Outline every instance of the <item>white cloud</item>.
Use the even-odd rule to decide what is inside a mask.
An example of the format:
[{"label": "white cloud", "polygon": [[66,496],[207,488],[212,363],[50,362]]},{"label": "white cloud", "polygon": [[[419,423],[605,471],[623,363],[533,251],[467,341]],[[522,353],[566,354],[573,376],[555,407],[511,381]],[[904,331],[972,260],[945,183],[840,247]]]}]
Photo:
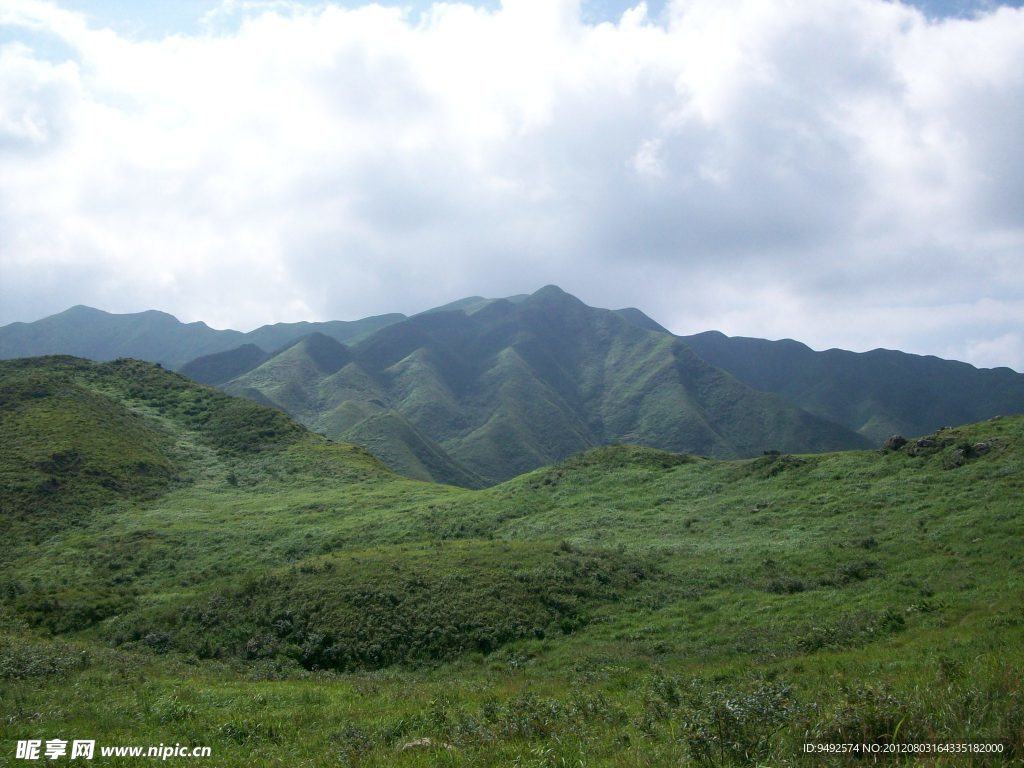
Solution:
[{"label": "white cloud", "polygon": [[[890,346],[958,355],[986,365],[1024,359],[1021,335],[1011,330],[1024,297],[1024,172],[1017,148],[1024,131],[1024,11],[1004,8],[968,19],[930,21],[909,6],[877,0],[676,0],[656,22],[641,3],[615,23],[583,24],[579,0],[507,0],[497,12],[446,2],[417,17],[398,8],[229,2],[206,19],[204,34],[139,40],[89,26],[81,16],[38,0],[9,0],[0,20],[24,40],[0,46],[0,322],[33,318],[81,301],[119,312],[157,306],[191,319],[244,328],[275,320],[356,316],[393,310],[415,311],[466,294],[515,294],[555,281],[594,304],[638,306],[681,332],[717,327],[746,335],[791,336],[824,346]],[[947,323],[949,307],[995,307],[982,321]],[[69,57],[47,49],[42,39],[60,40]]]},{"label": "white cloud", "polygon": [[1018,332],[1009,332],[995,338],[969,342],[966,350],[956,349],[952,350],[954,354],[966,352],[965,356],[975,364],[981,367],[1009,367],[1019,372],[1024,371],[1024,335]]}]

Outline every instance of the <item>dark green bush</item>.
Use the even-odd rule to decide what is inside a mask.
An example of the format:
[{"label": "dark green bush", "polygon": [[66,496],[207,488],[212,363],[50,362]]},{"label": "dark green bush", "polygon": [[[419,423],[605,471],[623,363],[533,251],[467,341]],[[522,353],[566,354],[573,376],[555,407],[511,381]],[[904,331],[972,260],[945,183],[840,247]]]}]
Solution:
[{"label": "dark green bush", "polygon": [[290,658],[306,669],[353,670],[448,660],[472,652],[489,654],[513,641],[577,632],[591,623],[596,606],[616,599],[654,572],[653,566],[621,553],[570,551],[543,546],[517,547],[506,552],[504,545],[488,544],[467,547],[442,564],[418,559],[404,563],[388,555],[358,566],[339,558],[308,563],[287,572],[250,580],[238,588],[217,592],[203,600],[148,616],[126,615],[112,622],[105,630],[114,642],[140,642],[158,650],[175,649],[205,658],[238,657],[248,659]]}]

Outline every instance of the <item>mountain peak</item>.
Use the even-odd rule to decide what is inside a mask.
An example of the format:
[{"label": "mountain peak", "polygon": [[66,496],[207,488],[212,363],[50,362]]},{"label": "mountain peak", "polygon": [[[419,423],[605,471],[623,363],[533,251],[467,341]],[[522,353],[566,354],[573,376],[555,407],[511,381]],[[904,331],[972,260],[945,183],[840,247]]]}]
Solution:
[{"label": "mountain peak", "polygon": [[84,305],[79,304],[71,307],[64,311],[51,316],[52,317],[59,317],[91,315],[105,315],[110,314],[105,311]]},{"label": "mountain peak", "polygon": [[528,305],[565,308],[573,307],[590,309],[581,300],[555,285],[547,285],[529,295],[522,305]]},{"label": "mountain peak", "polygon": [[557,285],[552,284],[548,284],[539,289],[532,294],[532,298],[544,298],[557,297],[561,298],[565,297],[574,298],[572,297]]}]

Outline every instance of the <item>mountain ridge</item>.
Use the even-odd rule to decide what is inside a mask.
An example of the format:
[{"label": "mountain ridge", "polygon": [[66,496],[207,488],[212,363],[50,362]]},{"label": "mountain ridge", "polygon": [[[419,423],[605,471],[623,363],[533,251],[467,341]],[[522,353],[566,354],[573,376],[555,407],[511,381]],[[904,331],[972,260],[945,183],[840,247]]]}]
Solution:
[{"label": "mountain ridge", "polygon": [[893,434],[917,435],[929,433],[941,426],[974,422],[1000,415],[1024,411],[1024,376],[1007,367],[979,368],[963,362],[881,348],[860,353],[834,348],[819,352],[793,339],[774,341],[744,337],[729,337],[715,330],[681,338],[708,362],[727,371],[751,387],[777,394],[797,406],[852,429],[878,443]]},{"label": "mountain ridge", "polygon": [[171,314],[158,310],[116,314],[83,305],[76,305],[66,310],[30,323],[16,322],[0,327],[0,360],[49,355],[68,355],[102,361],[131,357],[178,369],[201,357],[230,351],[246,344],[252,344],[265,353],[276,352],[310,333],[317,332],[344,343],[359,340],[391,323],[404,319],[405,315],[397,313],[373,316],[351,321],[300,322],[265,325],[245,333],[231,329],[213,329],[202,321],[183,323]]},{"label": "mountain ridge", "polygon": [[547,285],[532,293],[493,299],[473,295],[408,317],[397,313],[349,321],[268,324],[247,333],[213,330],[200,321],[186,324],[159,310],[116,316],[80,304],[38,322],[0,327],[0,357],[61,347],[92,358],[138,357],[174,367],[194,379],[287,412],[310,428],[335,438],[369,445],[395,469],[409,476],[477,487],[562,459],[573,452],[613,442],[646,443],[664,449],[727,458],[769,451],[806,452],[880,445],[891,433],[924,434],[946,424],[964,423],[1024,410],[1024,377],[1007,368],[979,369],[966,363],[887,350],[856,353],[833,349],[817,352],[798,341],[729,337],[715,330],[679,338],[635,307],[615,310],[592,308],[555,285]]},{"label": "mountain ridge", "polygon": [[[314,374],[310,361],[301,359],[296,345],[222,385],[227,391],[245,395],[255,390],[314,429],[336,439],[354,439],[382,456],[408,454],[408,448],[393,441],[397,434],[421,434],[419,453],[437,457],[441,464],[492,483],[608,442],[641,442],[665,449],[728,457],[757,454],[768,449],[792,451],[868,447],[867,441],[844,428],[800,411],[774,395],[757,392],[703,362],[673,335],[653,329],[645,314],[592,308],[555,286],[547,286],[519,300],[470,300],[463,307],[423,313],[388,326],[349,348],[354,366],[339,379]],[[380,424],[408,423],[384,436],[366,433],[371,413]],[[353,413],[365,417],[360,431],[354,434]],[[461,482],[450,473],[433,479]]]}]

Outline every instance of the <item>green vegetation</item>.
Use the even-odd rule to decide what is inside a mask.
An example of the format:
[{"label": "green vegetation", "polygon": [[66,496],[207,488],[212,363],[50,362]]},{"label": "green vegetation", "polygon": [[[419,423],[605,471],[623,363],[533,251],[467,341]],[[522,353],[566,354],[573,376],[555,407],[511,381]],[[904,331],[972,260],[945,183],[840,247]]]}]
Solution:
[{"label": "green vegetation", "polygon": [[[0,556],[0,750],[11,763],[17,739],[95,738],[99,745],[168,744],[209,745],[217,766],[494,766],[859,765],[875,759],[861,755],[807,755],[805,742],[889,745],[958,742],[999,744],[1003,754],[883,757],[885,764],[1000,765],[1024,763],[1024,552],[1019,500],[1024,497],[1024,416],[939,431],[891,450],[718,461],[630,445],[604,446],[478,492],[413,481],[392,474],[365,451],[306,431],[280,412],[225,395],[148,364],[47,358],[0,363],[0,491],[5,545]],[[116,758],[108,765],[151,765],[152,759]]]},{"label": "green vegetation", "polygon": [[228,351],[204,356],[196,358],[180,368],[179,372],[196,382],[215,386],[223,384],[257,366],[269,358],[268,354],[254,344],[249,343]]},{"label": "green vegetation", "polygon": [[739,337],[727,337],[715,331],[682,338],[706,362],[725,370],[754,389],[777,394],[793,405],[859,432],[878,446],[893,434],[914,435],[928,433],[944,425],[956,425],[983,420],[996,415],[1019,413],[1024,409],[1024,376],[1007,368],[977,369],[965,363],[880,349],[860,354],[834,348],[820,353],[794,340],[773,341]]},{"label": "green vegetation", "polygon": [[622,598],[649,570],[639,559],[614,552],[580,553],[569,547],[553,548],[540,543],[461,543],[441,549],[441,545],[389,547],[303,560],[303,564],[247,580],[242,586],[217,589],[184,607],[164,605],[140,617],[130,613],[106,625],[105,632],[118,644],[141,641],[150,647],[194,653],[200,658],[290,658],[306,669],[356,670],[455,659],[471,651],[488,653],[512,641],[573,632],[588,623],[591,609]]},{"label": "green vegetation", "polygon": [[797,342],[726,337],[715,331],[678,338],[636,308],[607,311],[590,307],[552,285],[531,294],[499,299],[468,297],[411,317],[392,314],[349,321],[282,323],[245,332],[213,330],[202,323],[183,324],[159,311],[117,316],[80,306],[33,323],[16,323],[0,328],[0,359],[64,353],[99,360],[129,357],[165,364],[197,381],[284,411],[316,433],[366,447],[394,471],[410,478],[476,488],[500,482],[593,447],[621,442],[720,458],[752,457],[771,450],[796,453],[879,447],[892,434],[914,435],[1024,410],[1024,376],[1008,369],[980,370],[963,363],[882,350],[859,354],[836,349],[818,353]]},{"label": "green vegetation", "polygon": [[[852,431],[793,407],[778,397],[753,390],[708,364],[638,310],[609,311],[591,308],[551,285],[531,295],[511,301],[473,298],[389,325],[349,349],[323,336],[309,336],[267,360],[253,359],[251,369],[228,381],[205,378],[232,393],[277,406],[306,425],[330,437],[364,445],[394,470],[407,476],[473,487],[504,480],[592,447],[613,442],[630,442],[718,457],[758,456],[763,450],[813,451],[868,447],[868,442]],[[192,363],[186,370],[233,370],[242,352],[233,351]]]},{"label": "green vegetation", "polygon": [[[486,484],[482,478],[458,463],[435,442],[418,429],[403,415],[395,411],[376,408],[371,404],[347,401],[332,411],[319,422],[325,434],[332,434],[337,439],[363,446],[394,471],[411,478],[429,481],[436,480],[468,488],[479,488]],[[346,425],[336,430],[329,428],[331,423]]]}]

